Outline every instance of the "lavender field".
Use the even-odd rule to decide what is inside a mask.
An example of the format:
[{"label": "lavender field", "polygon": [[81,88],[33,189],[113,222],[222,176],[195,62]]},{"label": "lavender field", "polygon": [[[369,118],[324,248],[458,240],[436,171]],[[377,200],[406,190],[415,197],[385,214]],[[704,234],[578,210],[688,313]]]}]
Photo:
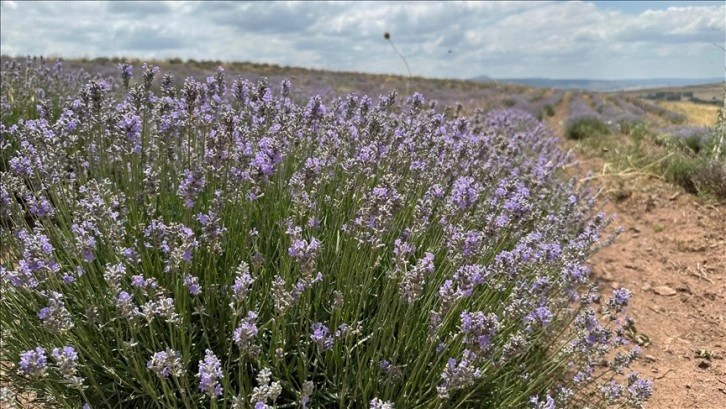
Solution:
[{"label": "lavender field", "polygon": [[[412,79],[299,74],[291,81],[280,75],[236,75],[228,70],[175,74],[150,65],[113,65],[83,70],[73,64],[3,59],[0,106],[0,216],[3,247],[0,271],[1,371],[3,408],[33,400],[48,407],[375,408],[528,408],[638,407],[651,396],[651,382],[628,368],[641,351],[626,335],[634,323],[625,315],[630,292],[624,288],[600,295],[593,282],[587,259],[613,238],[600,240],[612,217],[593,212],[594,189],[564,175],[563,168],[574,160],[542,120],[564,111],[571,124],[584,117],[604,124],[603,134],[628,132],[639,123],[651,123],[679,136],[679,115],[632,99],[498,85]],[[398,95],[407,80],[413,95]]]}]

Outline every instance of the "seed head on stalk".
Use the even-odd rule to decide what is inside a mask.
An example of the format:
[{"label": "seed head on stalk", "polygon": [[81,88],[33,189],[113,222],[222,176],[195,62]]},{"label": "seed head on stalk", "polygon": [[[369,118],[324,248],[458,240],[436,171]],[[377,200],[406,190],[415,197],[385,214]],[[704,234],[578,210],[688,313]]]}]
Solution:
[{"label": "seed head on stalk", "polygon": [[[387,40],[393,49],[402,60],[403,61],[408,73],[409,78],[413,77],[412,76],[409,66],[407,63],[407,61],[403,55],[397,50],[391,39],[391,36],[389,32],[384,32],[384,39]],[[408,96],[409,92],[409,82],[407,79],[406,84],[406,93]]]}]

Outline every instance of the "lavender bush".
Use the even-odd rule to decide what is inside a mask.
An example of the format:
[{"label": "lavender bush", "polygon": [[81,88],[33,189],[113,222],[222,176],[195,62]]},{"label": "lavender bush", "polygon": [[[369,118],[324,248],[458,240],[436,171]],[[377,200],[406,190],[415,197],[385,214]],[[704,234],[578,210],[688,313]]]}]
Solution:
[{"label": "lavender bush", "polygon": [[645,111],[639,107],[629,102],[629,100],[625,97],[620,96],[614,100],[617,106],[626,111],[636,116],[642,116],[647,115]]},{"label": "lavender bush", "polygon": [[714,128],[682,125],[661,129],[656,136],[656,142],[663,144],[675,154],[663,163],[663,171],[667,178],[692,193],[709,193],[718,198],[726,198],[726,162],[717,154],[726,147],[718,122]]},{"label": "lavender bush", "polygon": [[592,95],[592,101],[595,109],[602,119],[604,123],[608,125],[612,131],[627,134],[631,132],[635,126],[642,122],[642,117],[628,111],[604,96],[597,94]]},{"label": "lavender bush", "polygon": [[582,139],[600,134],[605,134],[609,133],[609,128],[603,121],[599,113],[593,110],[584,98],[582,94],[576,92],[570,99],[568,109],[568,114],[565,126],[565,135],[571,139]]},{"label": "lavender bush", "polygon": [[675,145],[676,147],[685,149],[697,155],[702,151],[706,151],[708,147],[712,147],[715,142],[714,133],[712,128],[701,126],[682,125],[680,126],[672,126],[662,129],[658,133],[661,141],[665,143]]},{"label": "lavender bush", "polygon": [[541,93],[537,93],[533,95],[527,95],[512,93],[508,93],[501,96],[498,101],[498,107],[513,110],[519,110],[535,117],[540,121],[546,116],[553,116],[555,113],[555,107],[559,105],[563,96],[563,92],[559,90],[554,90],[547,98]]},{"label": "lavender bush", "polygon": [[99,75],[92,75],[82,69],[70,71],[64,70],[62,60],[57,60],[51,63],[42,57],[27,57],[24,62],[18,59],[9,59],[3,58],[2,63],[3,76],[0,85],[0,119],[4,123],[16,123],[19,118],[30,119],[35,119],[41,115],[56,118],[60,113],[61,109],[67,98],[76,93],[79,87],[93,79],[100,79]]},{"label": "lavender bush", "polygon": [[[137,83],[135,68],[124,64],[118,87],[97,79],[84,85],[54,117],[43,111],[0,124],[3,163],[0,185],[3,218],[0,278],[1,360],[14,366],[3,372],[5,405],[12,405],[15,391],[33,391],[52,405],[94,407],[330,408],[567,407],[639,406],[650,394],[650,383],[627,369],[640,352],[624,336],[634,323],[624,315],[630,292],[618,289],[598,307],[586,262],[611,219],[602,214],[591,216],[593,196],[561,178],[559,168],[571,160],[541,123],[521,111],[445,117],[431,108],[419,93],[398,105],[395,92],[377,99],[352,94],[327,101],[315,96],[302,106],[293,102],[288,80],[275,90],[265,81],[236,80],[228,87],[223,70],[201,83],[188,78],[180,88],[169,74],[163,77],[159,93],[151,87],[158,69],[144,66]],[[598,366],[604,358],[610,359],[608,369]]]},{"label": "lavender bush", "polygon": [[541,108],[539,115],[540,120],[546,116],[554,116],[556,112],[556,108],[560,105],[564,97],[564,91],[556,89],[547,97],[542,99],[537,101],[537,102]]},{"label": "lavender bush", "polygon": [[588,103],[585,99],[583,94],[575,93],[570,99],[568,108],[568,112],[567,121],[576,121],[582,118],[591,118],[595,119],[600,120],[600,116]]}]

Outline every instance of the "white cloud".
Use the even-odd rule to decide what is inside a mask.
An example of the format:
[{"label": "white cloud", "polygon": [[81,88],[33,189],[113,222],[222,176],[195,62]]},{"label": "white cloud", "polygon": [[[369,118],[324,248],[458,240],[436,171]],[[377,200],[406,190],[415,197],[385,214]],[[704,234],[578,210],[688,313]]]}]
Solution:
[{"label": "white cloud", "polygon": [[725,44],[726,6],[720,3],[707,7],[669,7],[632,14],[603,9],[589,2],[281,2],[238,3],[218,2],[63,2],[51,3],[2,1],[0,17],[2,32],[1,53],[14,55],[39,54],[70,57],[125,56],[144,58],[183,58],[250,61],[333,69],[403,74],[405,70],[400,60],[383,38],[383,31],[389,31],[396,46],[406,57],[415,75],[458,78],[466,78],[484,74],[496,77],[522,76],[619,78],[628,77],[714,77],[723,75],[724,55],[710,43]]},{"label": "white cloud", "polygon": [[1,7],[6,7],[11,10],[14,10],[18,8],[17,3],[16,1],[8,0],[3,0],[1,3],[0,1]]}]

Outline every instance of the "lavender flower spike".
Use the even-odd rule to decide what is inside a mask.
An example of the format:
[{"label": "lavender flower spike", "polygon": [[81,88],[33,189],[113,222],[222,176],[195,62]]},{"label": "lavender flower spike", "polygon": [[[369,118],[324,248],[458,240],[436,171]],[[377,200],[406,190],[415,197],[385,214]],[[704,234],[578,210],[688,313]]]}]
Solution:
[{"label": "lavender flower spike", "polygon": [[23,373],[38,377],[44,377],[47,373],[47,358],[45,349],[41,347],[38,347],[33,350],[24,351],[20,356],[20,360],[19,365]]},{"label": "lavender flower spike", "polygon": [[177,377],[181,376],[183,373],[183,369],[181,359],[181,354],[177,351],[168,348],[164,351],[155,353],[147,363],[147,368],[161,378],[166,378],[170,375]]},{"label": "lavender flower spike", "polygon": [[220,360],[217,358],[211,350],[207,349],[205,352],[205,359],[199,361],[199,370],[196,376],[199,378],[199,389],[210,397],[212,398],[222,395],[222,387],[219,381],[224,376],[222,372]]}]

